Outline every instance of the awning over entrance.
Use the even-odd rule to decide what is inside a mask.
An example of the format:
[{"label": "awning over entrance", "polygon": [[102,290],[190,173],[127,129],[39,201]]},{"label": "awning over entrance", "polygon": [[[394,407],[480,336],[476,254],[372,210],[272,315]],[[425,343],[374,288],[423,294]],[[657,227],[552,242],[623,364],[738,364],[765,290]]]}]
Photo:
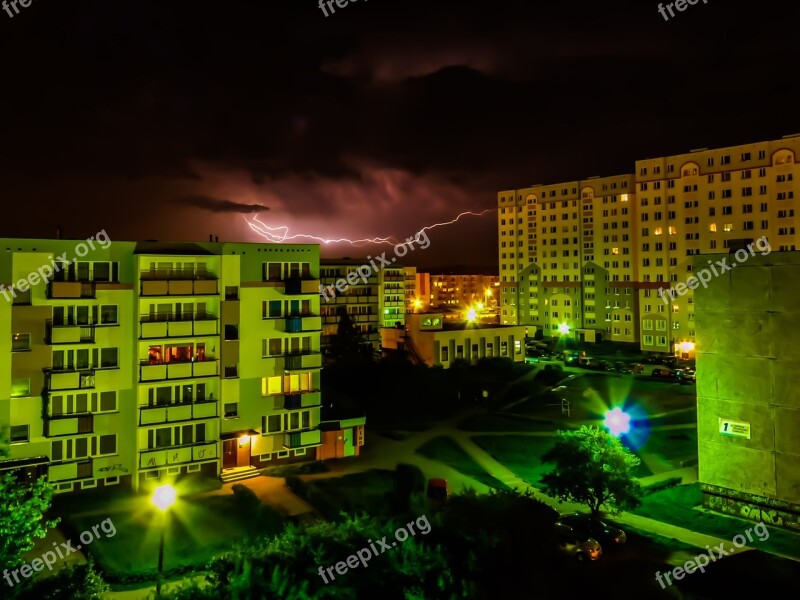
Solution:
[{"label": "awning over entrance", "polygon": [[220,434],[220,440],[223,441],[237,439],[243,436],[252,436],[259,435],[258,431],[251,429],[246,430],[241,430],[233,432],[226,433]]}]

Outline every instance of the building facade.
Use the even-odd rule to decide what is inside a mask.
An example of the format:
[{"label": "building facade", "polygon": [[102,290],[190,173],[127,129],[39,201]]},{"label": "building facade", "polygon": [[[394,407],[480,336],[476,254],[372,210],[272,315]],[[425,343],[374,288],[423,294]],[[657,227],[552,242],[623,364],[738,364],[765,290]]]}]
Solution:
[{"label": "building facade", "polygon": [[378,273],[380,285],[379,302],[379,311],[382,321],[382,327],[393,327],[402,326],[405,322],[406,306],[405,283],[405,271],[403,266],[397,265],[392,265],[383,268]]},{"label": "building facade", "polygon": [[269,465],[315,459],[321,440],[319,245],[199,243],[191,244],[113,242],[57,272],[52,280],[27,287],[22,281],[57,255],[75,256],[76,241],[3,239],[0,246],[7,248],[0,261],[0,281],[13,292],[0,300],[0,337],[11,359],[0,366],[0,427],[10,435],[9,457],[0,463],[0,469],[22,469],[30,478],[44,473],[60,492],[123,484],[137,489],[150,483],[191,473],[240,478]]},{"label": "building facade", "polygon": [[[800,424],[800,388],[797,384],[797,363],[800,358],[800,333],[795,326],[800,313],[797,300],[800,295],[800,254],[793,252],[774,252],[766,256],[756,253],[696,290],[698,451],[699,475],[705,504],[714,509],[763,522],[800,530],[800,439],[796,433]],[[727,257],[718,255],[694,256],[695,273],[708,267],[708,258],[714,261]],[[730,263],[738,259],[728,256]]]},{"label": "building facade", "polygon": [[419,272],[416,267],[404,266],[405,279],[406,313],[424,312],[430,307],[431,299],[431,273]]},{"label": "building facade", "polygon": [[[366,279],[358,273],[358,268],[363,265],[364,261],[348,259],[322,259],[321,264],[321,285],[327,291],[321,297],[320,308],[322,319],[322,349],[330,348],[337,333],[342,309],[346,310],[355,326],[363,337],[364,342],[372,345],[375,350],[380,349],[380,335],[379,330],[383,323],[380,304],[381,284],[377,273],[371,272]],[[347,281],[347,275],[351,275],[350,281],[356,281],[353,285],[348,284],[343,293],[334,287],[339,280]],[[358,274],[358,279],[350,274]]]},{"label": "building facade", "polygon": [[429,313],[408,314],[405,328],[386,328],[381,330],[384,349],[405,351],[417,362],[432,366],[450,367],[453,361],[460,359],[466,360],[473,364],[482,358],[505,357],[517,362],[524,362],[524,349],[526,330],[525,326],[506,326],[471,323],[450,324],[445,322],[444,313]]},{"label": "building facade", "polygon": [[771,141],[637,161],[632,174],[503,191],[498,194],[498,215],[501,323],[536,325],[546,337],[568,335],[580,339],[599,339],[634,343],[644,350],[692,355],[696,340],[693,294],[663,298],[663,292],[690,276],[694,254],[722,251],[764,237],[775,250],[795,250],[800,242],[794,222],[798,190],[797,154],[800,148],[798,135]]},{"label": "building facade", "polygon": [[431,306],[436,307],[462,308],[473,307],[481,303],[486,310],[493,310],[497,303],[497,291],[499,287],[499,277],[494,275],[472,274],[431,274]]}]

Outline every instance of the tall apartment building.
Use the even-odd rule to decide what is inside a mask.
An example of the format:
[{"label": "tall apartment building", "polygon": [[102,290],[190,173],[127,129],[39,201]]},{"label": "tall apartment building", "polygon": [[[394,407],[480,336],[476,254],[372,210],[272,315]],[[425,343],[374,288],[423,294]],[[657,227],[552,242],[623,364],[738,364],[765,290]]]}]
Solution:
[{"label": "tall apartment building", "polygon": [[[49,283],[19,284],[56,256],[74,257],[78,243],[73,241],[1,239],[0,282],[14,290],[0,304],[0,351],[11,358],[0,365],[0,429],[10,434],[9,457],[0,462],[0,469],[20,469],[30,478],[44,473],[60,492],[122,484],[136,489],[150,482],[196,472],[212,476],[245,476],[268,465],[314,459],[321,442],[319,247],[315,245],[114,242],[104,249],[98,248],[58,272]],[[363,444],[363,429],[355,439]]]},{"label": "tall apartment building", "polygon": [[783,139],[712,150],[704,149],[674,156],[636,161],[634,174],[509,190],[498,193],[498,217],[502,323],[537,325],[546,337],[568,335],[583,339],[601,339],[638,343],[643,350],[692,354],[695,342],[693,293],[663,300],[661,292],[689,279],[694,254],[723,252],[764,236],[775,250],[795,250],[799,242],[794,222],[798,172],[795,164],[800,138],[791,135]]},{"label": "tall apartment building", "polygon": [[478,274],[431,274],[431,304],[435,307],[469,307],[481,303],[488,309],[496,306],[496,294],[499,281],[499,276]]},{"label": "tall apartment building", "polygon": [[[320,301],[320,312],[322,319],[322,348],[330,348],[337,333],[340,319],[339,311],[342,307],[347,311],[353,323],[362,335],[364,341],[370,343],[376,351],[380,349],[380,334],[379,330],[383,323],[380,308],[379,296],[381,289],[378,273],[371,272],[365,281],[357,271],[359,267],[365,264],[365,260],[341,259],[323,259],[320,266],[322,287],[326,290]],[[352,273],[358,274],[358,279],[351,275],[351,280],[357,283],[347,285],[343,293],[335,289],[336,282],[346,279]],[[334,290],[330,291],[330,286],[334,286]]]},{"label": "tall apartment building", "polygon": [[382,327],[395,327],[404,325],[405,321],[406,306],[405,287],[405,274],[404,267],[399,265],[392,265],[383,268],[378,274],[380,283],[379,306],[379,313],[382,319]]}]

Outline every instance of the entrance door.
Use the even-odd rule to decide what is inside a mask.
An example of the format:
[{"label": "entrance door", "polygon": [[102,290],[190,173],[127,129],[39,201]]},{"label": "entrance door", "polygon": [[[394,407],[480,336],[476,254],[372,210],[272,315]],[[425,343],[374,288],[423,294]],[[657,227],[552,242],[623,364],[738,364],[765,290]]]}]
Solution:
[{"label": "entrance door", "polygon": [[238,443],[236,439],[231,440],[225,440],[223,443],[223,469],[229,469],[237,467],[237,447]]},{"label": "entrance door", "polygon": [[250,457],[251,443],[250,438],[248,435],[246,443],[241,440],[235,440],[238,449],[237,452],[237,467],[243,467],[250,466]]},{"label": "entrance door", "polygon": [[354,456],[354,446],[353,442],[354,436],[354,432],[353,428],[348,428],[344,430],[344,442],[343,453],[344,457]]}]

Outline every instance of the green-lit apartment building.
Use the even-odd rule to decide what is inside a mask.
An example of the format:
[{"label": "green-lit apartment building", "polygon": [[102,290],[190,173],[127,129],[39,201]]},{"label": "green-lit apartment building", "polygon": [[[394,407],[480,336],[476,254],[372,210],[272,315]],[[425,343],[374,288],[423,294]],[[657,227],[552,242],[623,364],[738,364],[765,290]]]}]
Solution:
[{"label": "green-lit apartment building", "polygon": [[[0,429],[6,436],[8,456],[0,458],[0,470],[14,469],[30,478],[45,474],[59,492],[126,484],[136,489],[156,481],[198,472],[226,480],[242,478],[279,463],[316,459],[325,440],[321,431],[319,245],[204,243],[112,242],[85,252],[85,240],[39,240],[1,239],[0,248],[0,357]],[[51,281],[38,281],[27,290],[19,282],[60,256],[77,260],[54,274]],[[357,429],[353,444],[363,444],[363,420],[347,424]],[[352,449],[339,449],[345,456],[359,453]]]}]

